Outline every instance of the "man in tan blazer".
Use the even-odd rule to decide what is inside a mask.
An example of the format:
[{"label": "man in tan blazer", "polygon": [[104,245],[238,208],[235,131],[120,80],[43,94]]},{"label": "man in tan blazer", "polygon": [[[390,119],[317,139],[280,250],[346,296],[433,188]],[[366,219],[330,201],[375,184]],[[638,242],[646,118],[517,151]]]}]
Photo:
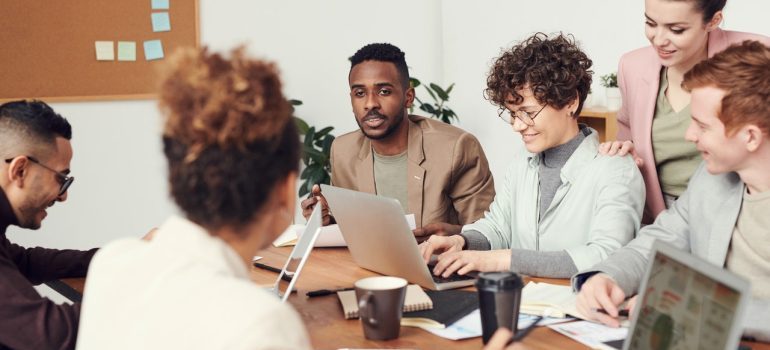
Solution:
[{"label": "man in tan blazer", "polygon": [[[416,236],[458,230],[462,224],[471,223],[483,216],[494,196],[494,184],[485,155],[477,139],[467,132],[439,121],[408,114],[407,110],[413,103],[415,92],[409,85],[409,75],[403,52],[391,44],[369,44],[360,49],[350,58],[351,66],[349,77],[351,103],[359,129],[336,138],[331,149],[332,185],[368,193],[374,193],[399,200],[406,213],[415,215]],[[324,224],[335,222],[319,189],[316,185],[311,197],[301,203],[304,216],[308,217],[316,203],[320,202],[324,207]]]}]

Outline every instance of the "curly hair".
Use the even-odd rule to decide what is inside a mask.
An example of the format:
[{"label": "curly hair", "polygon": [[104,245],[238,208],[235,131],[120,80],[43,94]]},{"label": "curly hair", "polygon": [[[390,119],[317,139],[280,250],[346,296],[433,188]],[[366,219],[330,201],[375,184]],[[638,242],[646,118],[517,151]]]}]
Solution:
[{"label": "curly hair", "polygon": [[725,91],[725,95],[722,99],[718,116],[724,125],[726,135],[731,136],[741,127],[747,124],[755,124],[765,133],[770,133],[770,68],[770,48],[757,41],[747,40],[740,44],[734,44],[710,58],[698,63],[684,75],[682,86],[688,91],[700,87],[713,86]]},{"label": "curly hair", "polygon": [[168,161],[171,193],[176,202],[191,220],[208,229],[226,226],[240,227],[250,222],[268,199],[274,185],[293,172],[297,172],[299,160],[299,140],[295,125],[292,121],[289,103],[282,94],[277,69],[274,64],[247,58],[242,47],[232,51],[229,59],[205,49],[181,49],[170,60],[170,66],[162,80],[159,103],[165,118],[163,133],[164,151]]},{"label": "curly hair", "polygon": [[520,104],[524,99],[517,91],[528,86],[539,103],[546,104],[558,109],[564,108],[577,97],[579,101],[575,116],[579,115],[591,85],[593,72],[589,69],[593,63],[578,46],[571,35],[560,34],[552,38],[543,33],[537,33],[508,50],[504,50],[500,57],[496,59],[488,75],[485,96],[490,102],[499,107],[499,113],[504,113],[508,95],[512,95],[514,104]]},{"label": "curly hair", "polygon": [[392,63],[396,66],[402,86],[406,89],[409,85],[409,74],[408,67],[405,60],[405,53],[395,46],[388,43],[372,43],[361,48],[352,56],[348,59],[351,63],[351,70],[355,66],[365,61],[369,60]]}]

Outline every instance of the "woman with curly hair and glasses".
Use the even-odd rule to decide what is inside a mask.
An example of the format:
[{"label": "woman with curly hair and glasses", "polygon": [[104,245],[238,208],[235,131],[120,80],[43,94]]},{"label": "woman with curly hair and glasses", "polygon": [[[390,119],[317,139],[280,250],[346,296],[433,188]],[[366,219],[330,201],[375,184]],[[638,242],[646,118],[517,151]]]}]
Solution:
[{"label": "woman with curly hair and glasses", "polygon": [[273,64],[248,58],[241,49],[234,50],[229,58],[203,50],[185,49],[173,56],[171,67],[162,83],[159,99],[164,116],[163,145],[168,164],[171,195],[183,214],[169,218],[156,232],[151,242],[127,239],[109,244],[97,253],[90,266],[82,310],[78,349],[308,349],[309,345],[305,330],[296,312],[250,280],[249,269],[254,254],[271,243],[291,222],[295,204],[294,190],[299,160],[299,142],[288,102],[282,94],[277,69]]},{"label": "woman with curly hair and glasses", "polygon": [[461,234],[449,236],[434,236],[419,246],[426,261],[435,253],[441,253],[433,273],[447,277],[454,272],[465,274],[471,271],[511,271],[534,276],[565,278],[602,260],[632,239],[639,228],[644,199],[644,184],[638,168],[631,157],[600,156],[597,132],[579,123],[577,119],[590,88],[592,78],[591,61],[570,36],[556,35],[551,37],[538,33],[506,51],[496,60],[487,79],[486,98],[500,108],[499,117],[521,135],[528,155],[516,155],[497,194],[484,218],[463,227]]}]

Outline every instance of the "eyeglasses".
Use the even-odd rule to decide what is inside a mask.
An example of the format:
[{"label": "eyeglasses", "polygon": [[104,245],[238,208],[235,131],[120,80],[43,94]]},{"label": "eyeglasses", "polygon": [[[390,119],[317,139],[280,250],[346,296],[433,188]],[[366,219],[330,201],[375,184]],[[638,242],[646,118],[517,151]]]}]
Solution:
[{"label": "eyeglasses", "polygon": [[513,111],[509,111],[509,113],[500,113],[499,116],[502,120],[509,124],[513,124],[517,117],[520,121],[529,126],[534,126],[535,124],[534,120],[544,109],[547,105],[546,103],[541,109],[534,113],[521,110]]},{"label": "eyeglasses", "polygon": [[[59,191],[58,196],[62,196],[68,189],[74,181],[74,177],[68,175],[64,173],[60,172],[45,165],[35,158],[31,156],[27,156],[25,157],[34,163],[39,165],[45,169],[51,171],[55,173],[59,179],[61,186]],[[5,162],[10,164],[16,157],[8,159],[5,159]]]}]

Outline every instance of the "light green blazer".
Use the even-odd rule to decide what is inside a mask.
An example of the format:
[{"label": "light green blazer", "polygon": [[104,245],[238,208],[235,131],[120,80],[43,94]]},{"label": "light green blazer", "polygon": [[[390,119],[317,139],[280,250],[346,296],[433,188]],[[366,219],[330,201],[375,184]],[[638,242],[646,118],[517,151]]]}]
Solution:
[{"label": "light green blazer", "polygon": [[630,157],[611,157],[599,155],[598,150],[599,143],[596,131],[592,131],[577,148],[562,169],[561,176],[562,183],[545,213],[539,213],[539,183],[538,170],[541,155],[529,154],[525,157],[519,157],[509,166],[501,188],[484,217],[474,223],[463,227],[463,231],[475,230],[481,232],[488,240],[492,249],[516,248],[543,251],[567,251],[579,271],[598,263],[631,240],[639,229],[645,198],[644,182],[637,166]]}]

